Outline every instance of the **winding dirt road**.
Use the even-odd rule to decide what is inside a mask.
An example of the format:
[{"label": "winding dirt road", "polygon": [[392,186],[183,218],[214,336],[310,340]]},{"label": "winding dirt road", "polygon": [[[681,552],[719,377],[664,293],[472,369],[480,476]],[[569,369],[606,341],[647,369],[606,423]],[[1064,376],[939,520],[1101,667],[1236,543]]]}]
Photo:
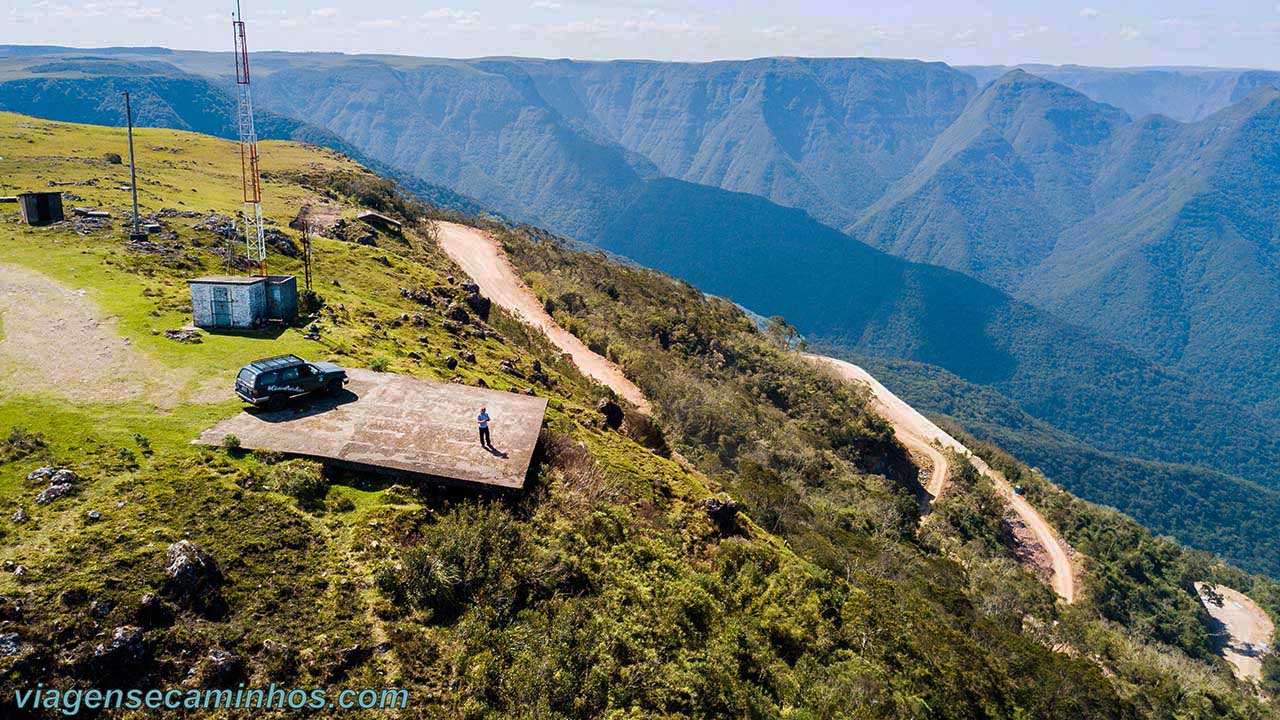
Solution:
[{"label": "winding dirt road", "polygon": [[440,221],[436,223],[439,245],[472,279],[490,299],[525,322],[541,330],[553,344],[569,355],[580,370],[617,393],[647,415],[652,413],[650,404],[638,387],[626,377],[616,364],[590,350],[583,342],[563,328],[548,314],[531,289],[519,278],[498,242],[484,231],[464,225]]},{"label": "winding dirt road", "polygon": [[[1216,623],[1221,626],[1221,634],[1215,638],[1215,652],[1231,665],[1236,676],[1244,680],[1259,680],[1262,674],[1262,658],[1269,652],[1275,636],[1275,625],[1266,612],[1251,599],[1242,593],[1227,586],[1196,582],[1195,587],[1206,610]],[[1221,597],[1222,605],[1218,605],[1210,598],[1210,589]]]},{"label": "winding dirt road", "polygon": [[896,437],[910,450],[927,454],[934,462],[934,473],[928,488],[929,494],[936,498],[943,489],[948,469],[941,449],[950,449],[967,458],[979,472],[990,479],[1006,502],[1018,516],[1048,557],[1051,586],[1068,603],[1074,602],[1076,597],[1075,570],[1065,545],[1035,508],[1023,497],[1015,493],[1007,478],[971,452],[962,444],[890,391],[862,368],[844,361],[820,355],[804,354],[805,359],[830,367],[844,379],[863,384],[871,388],[873,407],[894,427]]},{"label": "winding dirt road", "polygon": [[[527,323],[542,330],[551,342],[568,354],[583,372],[610,388],[645,413],[651,414],[650,404],[638,387],[626,377],[618,366],[593,351],[549,316],[530,288],[519,278],[498,242],[482,230],[454,223],[436,222],[439,245],[472,279],[486,296]],[[1052,587],[1069,603],[1075,600],[1075,577],[1072,564],[1063,544],[1042,517],[1025,499],[1015,494],[1007,480],[961,444],[887,389],[862,368],[837,359],[815,355],[804,355],[809,360],[829,366],[845,379],[865,384],[871,389],[875,406],[892,425],[898,438],[909,450],[929,458],[932,464],[931,478],[926,491],[935,498],[942,492],[949,469],[942,449],[951,449],[967,457],[978,471],[989,477],[1049,557]]]}]

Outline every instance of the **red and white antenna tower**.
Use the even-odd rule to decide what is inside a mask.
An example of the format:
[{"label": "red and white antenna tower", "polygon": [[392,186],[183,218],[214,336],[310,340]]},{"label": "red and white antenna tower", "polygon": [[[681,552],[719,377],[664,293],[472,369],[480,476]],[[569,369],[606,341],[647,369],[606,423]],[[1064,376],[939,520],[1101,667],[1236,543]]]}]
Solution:
[{"label": "red and white antenna tower", "polygon": [[266,249],[261,201],[261,186],[257,143],[250,86],[249,58],[246,41],[245,24],[241,19],[240,4],[237,0],[233,31],[235,48],[239,139],[242,164],[242,180],[246,245],[248,258],[259,274],[266,275]]}]

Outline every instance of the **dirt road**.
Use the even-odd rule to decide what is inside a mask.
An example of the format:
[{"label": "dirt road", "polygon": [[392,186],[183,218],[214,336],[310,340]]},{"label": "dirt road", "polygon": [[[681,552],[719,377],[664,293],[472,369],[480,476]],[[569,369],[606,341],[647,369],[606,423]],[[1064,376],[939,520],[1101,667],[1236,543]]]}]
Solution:
[{"label": "dirt road", "polygon": [[[1196,583],[1195,587],[1209,615],[1222,627],[1218,630],[1224,634],[1215,644],[1215,651],[1232,666],[1235,674],[1239,679],[1256,680],[1261,679],[1261,662],[1274,641],[1275,625],[1262,608],[1242,593],[1226,586]],[[1223,600],[1221,608],[1209,599],[1208,592],[1211,587]]]},{"label": "dirt road", "polygon": [[1074,567],[1064,543],[1034,507],[1023,497],[1015,493],[1007,479],[951,436],[891,392],[862,368],[844,361],[820,355],[806,354],[806,359],[829,366],[845,379],[864,384],[871,389],[874,407],[895,428],[895,434],[906,447],[914,452],[928,453],[934,460],[934,475],[927,492],[937,498],[944,486],[947,469],[944,457],[939,449],[950,449],[968,458],[976,469],[991,480],[1006,502],[1017,515],[1048,558],[1051,586],[1068,603],[1074,602],[1076,594]]},{"label": "dirt road", "polygon": [[11,392],[51,396],[78,403],[127,401],[142,398],[146,390],[139,377],[148,377],[158,372],[158,366],[136,350],[118,331],[114,319],[104,316],[84,292],[70,288],[39,272],[15,265],[0,264],[0,319],[3,325],[3,336],[0,340],[0,384]]},{"label": "dirt road", "polygon": [[472,279],[491,300],[519,317],[525,322],[538,328],[562,351],[569,354],[580,370],[609,388],[647,414],[651,413],[650,404],[639,388],[627,378],[618,366],[592,351],[580,340],[563,328],[547,314],[542,304],[515,272],[498,243],[488,234],[476,228],[447,222],[438,222],[438,240],[441,247]]},{"label": "dirt road", "polygon": [[[582,371],[613,390],[647,414],[651,407],[640,389],[628,379],[616,365],[592,351],[549,316],[535,295],[517,275],[499,244],[487,233],[472,227],[438,221],[438,240],[441,247],[472,279],[491,300],[544,332],[555,345],[568,354]],[[941,493],[949,470],[942,449],[949,448],[968,457],[978,471],[989,477],[1029,530],[1050,560],[1049,572],[1054,589],[1069,603],[1076,599],[1073,567],[1063,545],[1047,523],[1025,499],[1015,494],[1006,479],[953,438],[888,390],[862,369],[854,365],[825,356],[805,355],[808,359],[828,365],[846,379],[866,384],[871,388],[876,407],[894,427],[901,442],[911,451],[927,457],[933,465],[927,492],[934,497]]]}]

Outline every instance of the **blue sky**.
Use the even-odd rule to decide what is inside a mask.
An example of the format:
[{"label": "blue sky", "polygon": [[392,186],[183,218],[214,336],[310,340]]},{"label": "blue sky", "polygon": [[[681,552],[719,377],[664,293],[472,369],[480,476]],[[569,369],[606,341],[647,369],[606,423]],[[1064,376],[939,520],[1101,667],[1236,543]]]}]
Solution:
[{"label": "blue sky", "polygon": [[[874,4],[833,0],[703,0],[697,3],[678,0],[591,2],[568,0],[422,0],[322,0],[310,3],[287,0],[244,0],[252,49],[372,52],[458,57],[504,54],[547,57],[703,60],[779,55],[912,57],[960,64],[1069,63],[1112,66],[1172,64],[1280,68],[1280,3],[1225,0],[1214,3],[1168,2],[1034,2],[939,0]],[[8,0],[0,43],[61,44],[85,47],[111,45],[159,45],[187,49],[226,50],[231,2],[165,2],[158,0]]]}]

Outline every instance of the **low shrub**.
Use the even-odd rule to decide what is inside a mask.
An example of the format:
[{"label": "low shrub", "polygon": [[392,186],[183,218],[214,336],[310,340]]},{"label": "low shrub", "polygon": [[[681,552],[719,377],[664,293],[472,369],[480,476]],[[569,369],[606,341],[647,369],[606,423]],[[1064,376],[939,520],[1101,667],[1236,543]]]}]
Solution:
[{"label": "low shrub", "polygon": [[317,510],[324,507],[324,501],[329,489],[328,481],[324,478],[319,464],[306,461],[294,461],[273,466],[269,477],[279,491],[294,498],[300,507],[309,510]]},{"label": "low shrub", "polygon": [[43,436],[38,433],[32,432],[22,427],[14,426],[6,438],[0,442],[0,462],[7,462],[17,460],[28,456],[46,448],[47,443]]}]

